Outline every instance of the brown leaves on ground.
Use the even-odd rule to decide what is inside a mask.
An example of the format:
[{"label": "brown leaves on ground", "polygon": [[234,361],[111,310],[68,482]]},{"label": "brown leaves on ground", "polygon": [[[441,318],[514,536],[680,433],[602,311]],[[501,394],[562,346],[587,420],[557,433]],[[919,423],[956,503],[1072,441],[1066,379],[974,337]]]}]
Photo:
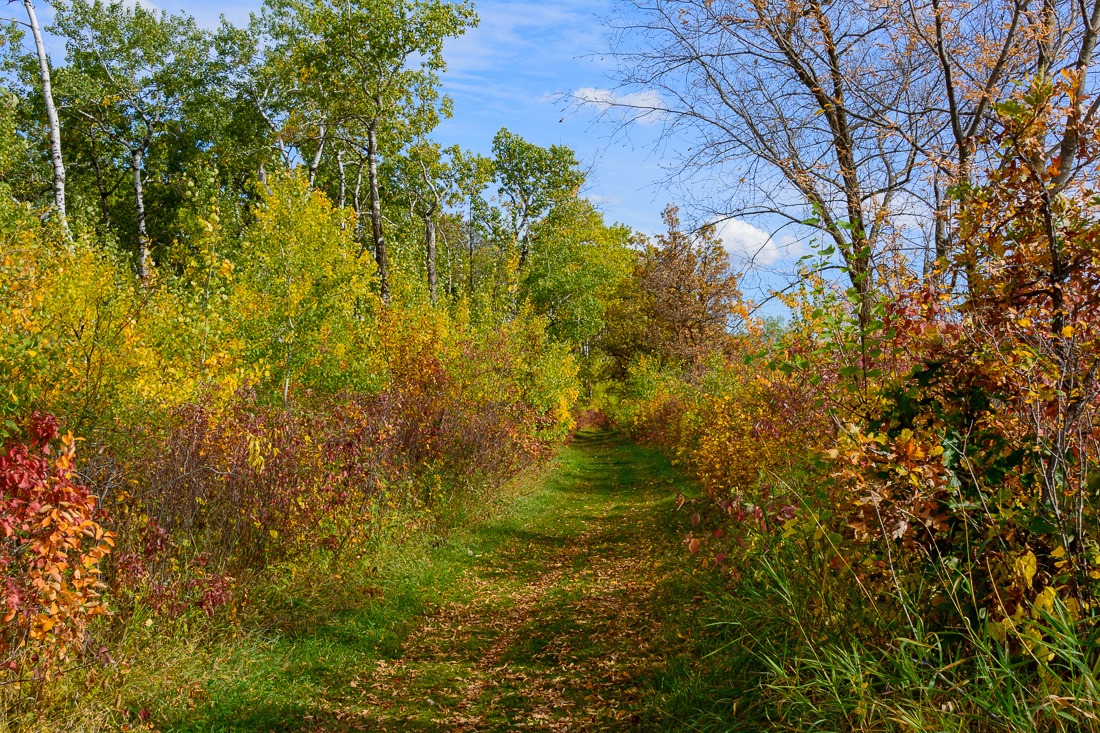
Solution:
[{"label": "brown leaves on ground", "polygon": [[583,496],[587,506],[568,507],[569,518],[585,522],[574,536],[547,528],[517,534],[495,552],[477,560],[461,581],[470,598],[442,606],[409,635],[399,659],[378,661],[375,668],[362,670],[328,711],[342,727],[321,730],[472,731],[507,730],[558,731],[612,731],[644,729],[652,720],[651,700],[646,700],[647,679],[663,667],[670,651],[661,630],[659,594],[662,580],[683,562],[675,560],[675,536],[657,528],[652,501],[654,494],[616,487],[615,495]]}]

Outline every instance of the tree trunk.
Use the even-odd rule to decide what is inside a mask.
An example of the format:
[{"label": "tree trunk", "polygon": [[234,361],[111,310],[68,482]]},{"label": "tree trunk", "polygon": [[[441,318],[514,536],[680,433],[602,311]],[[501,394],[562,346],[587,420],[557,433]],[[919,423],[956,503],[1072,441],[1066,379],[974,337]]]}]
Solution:
[{"label": "tree trunk", "polygon": [[380,282],[380,293],[383,300],[388,301],[389,296],[388,267],[386,247],[383,236],[381,208],[378,181],[377,158],[377,120],[373,120],[368,127],[368,170],[371,205],[372,235]]},{"label": "tree trunk", "polygon": [[474,291],[474,260],[475,238],[474,205],[471,197],[468,233],[468,285],[469,297],[472,299]]},{"label": "tree trunk", "polygon": [[131,151],[132,160],[133,182],[136,204],[139,266],[139,274],[143,281],[147,281],[151,274],[151,261],[149,243],[147,235],[146,220],[141,169],[143,158],[143,151],[139,149]]},{"label": "tree trunk", "polygon": [[448,280],[446,292],[451,297],[456,296],[455,283],[454,260],[452,248],[444,236],[444,249],[446,256]]},{"label": "tree trunk", "polygon": [[321,163],[326,142],[326,129],[324,125],[320,125],[319,130],[320,139],[317,148],[309,166],[308,176],[309,186],[314,186],[317,172]]},{"label": "tree trunk", "polygon": [[339,175],[339,190],[338,207],[341,209],[345,208],[346,202],[346,171],[342,156],[342,151],[337,151],[337,160]]},{"label": "tree trunk", "polygon": [[521,273],[524,269],[529,255],[529,243],[527,215],[525,214],[521,220],[519,227],[516,232],[516,239],[519,245],[519,258],[517,271]]},{"label": "tree trunk", "polygon": [[431,303],[435,306],[437,299],[436,236],[436,228],[431,210],[424,215],[427,277]]},{"label": "tree trunk", "polygon": [[61,225],[67,236],[69,232],[66,211],[66,174],[62,157],[60,124],[52,93],[51,74],[42,36],[32,0],[23,0],[26,9],[37,53],[42,91],[48,121],[50,141],[50,152],[54,175],[54,205]]},{"label": "tree trunk", "polygon": [[361,189],[363,169],[362,161],[360,159],[357,169],[357,174],[355,186],[353,192],[353,208],[357,216],[358,221],[357,226],[361,231],[362,227],[361,218],[362,210]]}]

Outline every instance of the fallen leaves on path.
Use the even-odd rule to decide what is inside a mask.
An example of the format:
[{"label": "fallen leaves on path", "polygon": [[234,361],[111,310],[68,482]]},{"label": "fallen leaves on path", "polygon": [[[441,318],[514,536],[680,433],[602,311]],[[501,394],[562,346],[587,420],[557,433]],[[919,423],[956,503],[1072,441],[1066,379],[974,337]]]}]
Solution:
[{"label": "fallen leaves on path", "polygon": [[655,527],[652,490],[643,496],[617,484],[613,493],[587,493],[587,505],[576,505],[565,519],[584,523],[578,532],[511,539],[491,557],[472,562],[461,583],[469,592],[469,600],[448,603],[426,618],[408,638],[398,659],[378,661],[373,668],[362,670],[327,712],[344,727],[318,730],[452,731],[456,733],[497,730],[562,731],[613,731],[638,729],[647,704],[639,681],[662,666],[667,658],[652,643],[660,628],[657,595],[673,538]]}]

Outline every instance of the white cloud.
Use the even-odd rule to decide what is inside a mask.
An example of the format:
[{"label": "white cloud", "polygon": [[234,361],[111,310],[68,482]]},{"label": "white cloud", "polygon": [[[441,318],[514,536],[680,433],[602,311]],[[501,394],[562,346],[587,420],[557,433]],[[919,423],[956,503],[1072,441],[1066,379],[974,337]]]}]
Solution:
[{"label": "white cloud", "polygon": [[667,109],[663,99],[657,91],[649,90],[617,94],[614,90],[589,87],[584,87],[574,90],[572,97],[582,104],[594,107],[602,112],[614,109],[621,110],[630,120],[645,124],[649,124],[659,122]]},{"label": "white cloud", "polygon": [[741,219],[731,218],[712,222],[723,245],[734,261],[752,265],[769,266],[782,259],[799,256],[804,253],[804,247],[799,239],[788,235],[774,235]]},{"label": "white cloud", "polygon": [[587,196],[589,201],[598,206],[605,205],[616,206],[622,203],[621,198],[614,195],[608,195],[595,194]]}]

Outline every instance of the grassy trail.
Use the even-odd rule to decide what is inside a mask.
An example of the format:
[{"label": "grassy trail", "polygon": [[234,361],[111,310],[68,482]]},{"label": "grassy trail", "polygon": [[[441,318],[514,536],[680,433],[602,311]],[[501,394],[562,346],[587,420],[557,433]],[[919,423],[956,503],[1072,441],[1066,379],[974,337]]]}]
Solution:
[{"label": "grassy trail", "polygon": [[675,511],[678,475],[656,454],[606,434],[588,434],[564,451],[552,471],[501,515],[458,534],[383,578],[378,600],[312,628],[270,640],[264,647],[223,660],[224,681],[207,683],[202,704],[177,709],[168,731],[494,731],[501,730],[580,731],[682,729],[683,719],[698,714],[686,708],[698,648],[691,601],[698,588],[680,540],[686,531],[685,516]]}]

